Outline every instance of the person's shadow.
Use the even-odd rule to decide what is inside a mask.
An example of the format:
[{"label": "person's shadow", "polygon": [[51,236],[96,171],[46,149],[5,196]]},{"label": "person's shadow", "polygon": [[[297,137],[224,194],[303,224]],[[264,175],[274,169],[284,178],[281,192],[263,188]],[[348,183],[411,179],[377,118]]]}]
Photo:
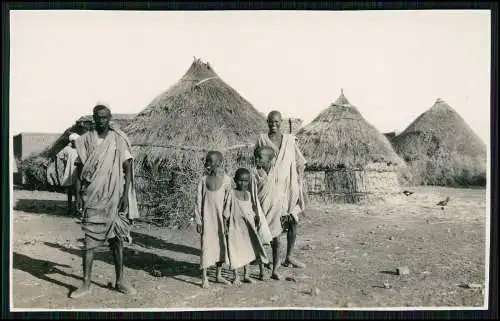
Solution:
[{"label": "person's shadow", "polygon": [[[49,261],[36,259],[29,257],[25,255],[14,252],[13,255],[13,269],[20,270],[30,274],[35,277],[42,280],[67,288],[69,290],[68,295],[74,290],[76,289],[76,287],[65,283],[53,278],[48,275],[53,274],[58,274],[69,277],[74,278],[81,281],[83,277],[62,271],[59,267],[66,268],[72,267],[64,264],[60,264]],[[93,281],[93,283],[102,288],[107,288],[104,284],[97,283]]]},{"label": "person's shadow", "polygon": [[[126,247],[124,249],[124,254],[125,260],[124,265],[128,268],[136,270],[142,270],[154,277],[170,277],[189,283],[195,283],[177,277],[180,276],[196,277],[200,275],[199,265],[194,263],[178,261],[168,257],[164,257],[153,253],[140,251]],[[82,250],[69,248],[55,243],[47,242],[43,242],[47,246],[52,247],[73,255],[81,256]],[[102,251],[99,249],[95,254],[95,259],[112,265],[114,264],[112,255],[110,251]]]},{"label": "person's shadow", "polygon": [[131,237],[133,238],[133,242],[138,245],[145,248],[153,248],[170,251],[182,253],[190,255],[199,256],[201,255],[201,251],[199,248],[195,248],[187,245],[171,243],[165,241],[156,237],[151,236],[143,233],[131,232]]},{"label": "person's shadow", "polygon": [[68,217],[71,216],[68,212],[67,201],[55,200],[47,200],[25,199],[18,199],[14,206],[14,210],[37,214],[46,214],[58,216],[64,216]]}]

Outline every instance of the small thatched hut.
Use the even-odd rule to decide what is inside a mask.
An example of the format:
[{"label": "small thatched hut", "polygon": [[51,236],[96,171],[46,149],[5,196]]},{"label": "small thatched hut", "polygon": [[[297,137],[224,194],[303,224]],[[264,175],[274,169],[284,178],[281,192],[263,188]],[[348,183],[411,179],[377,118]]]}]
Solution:
[{"label": "small thatched hut", "polygon": [[[41,190],[48,188],[46,173],[47,166],[49,161],[53,160],[57,153],[65,147],[68,143],[68,138],[71,133],[83,134],[94,127],[92,115],[87,115],[78,118],[72,126],[65,130],[63,134],[59,134],[52,140],[50,144],[45,145],[43,149],[38,150],[37,153],[33,153],[28,157],[22,160],[20,164],[20,170],[24,178],[22,184],[29,188],[35,188]],[[123,128],[135,117],[135,114],[112,114],[112,122]]]},{"label": "small thatched hut", "polygon": [[384,197],[390,194],[398,192],[398,168],[404,163],[394,151],[386,137],[364,119],[356,107],[350,104],[342,91],[337,100],[315,118],[312,122],[301,129],[297,135],[297,140],[307,160],[306,171],[306,179],[307,189],[311,197],[333,202],[345,202],[354,203],[370,197]]},{"label": "small thatched hut", "polygon": [[396,152],[407,162],[415,184],[450,186],[485,186],[486,180],[487,153],[485,143],[473,131],[459,114],[443,100],[438,98],[432,107],[421,115],[414,121],[400,134],[393,139]]},{"label": "small thatched hut", "polygon": [[203,160],[207,151],[211,149],[219,150],[224,154],[227,172],[231,175],[236,166],[249,166],[252,155],[251,145],[255,143],[258,134],[266,130],[266,119],[243,97],[220,78],[209,64],[196,59],[178,82],[155,98],[124,130],[129,136],[133,145],[133,153],[136,159],[135,169],[137,181],[137,192],[141,209],[145,215],[156,216],[170,224],[178,225],[186,222],[193,213],[197,182],[203,173]]}]

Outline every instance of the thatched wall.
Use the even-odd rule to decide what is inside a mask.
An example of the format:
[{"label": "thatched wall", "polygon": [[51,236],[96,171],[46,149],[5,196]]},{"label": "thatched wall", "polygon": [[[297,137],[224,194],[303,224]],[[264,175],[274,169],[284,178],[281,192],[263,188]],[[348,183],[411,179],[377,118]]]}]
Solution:
[{"label": "thatched wall", "polygon": [[402,132],[393,139],[395,149],[398,153],[407,163],[415,184],[450,186],[486,186],[486,168],[487,164],[486,153],[486,146],[467,124],[458,113],[442,100],[438,99],[430,109],[421,115]]},{"label": "thatched wall", "polygon": [[323,201],[337,203],[357,203],[362,200],[369,199],[373,197],[386,197],[392,194],[396,194],[399,192],[398,173],[392,170],[381,171],[373,170],[351,170],[343,169],[341,170],[315,171],[306,171],[306,178],[307,190],[310,198]]}]

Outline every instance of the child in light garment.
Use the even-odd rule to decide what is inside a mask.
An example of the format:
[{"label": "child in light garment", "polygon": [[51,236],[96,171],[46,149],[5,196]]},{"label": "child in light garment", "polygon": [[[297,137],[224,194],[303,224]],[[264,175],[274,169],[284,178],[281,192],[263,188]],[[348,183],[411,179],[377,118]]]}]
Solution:
[{"label": "child in light garment", "polygon": [[209,282],[207,276],[207,269],[216,264],[216,281],[225,284],[231,283],[222,276],[222,265],[229,262],[227,250],[226,233],[226,222],[229,217],[230,200],[232,191],[232,181],[230,177],[225,174],[222,166],[223,162],[223,155],[217,151],[211,151],[206,154],[205,164],[206,176],[203,176],[198,185],[195,213],[195,219],[197,226],[197,232],[201,234],[201,251],[200,264],[202,271],[202,287],[205,288],[209,287]]},{"label": "child in light garment", "polygon": [[228,243],[229,259],[231,267],[234,271],[234,284],[237,285],[241,284],[239,270],[243,266],[243,281],[249,283],[254,283],[250,276],[248,264],[254,261],[259,262],[260,272],[259,279],[265,280],[263,264],[268,263],[268,259],[264,248],[264,244],[269,244],[272,238],[266,221],[259,203],[252,200],[250,192],[250,170],[243,168],[239,168],[235,174],[234,180],[236,187],[233,191],[228,228]]},{"label": "child in light garment", "polygon": [[251,196],[261,204],[272,239],[271,243],[272,253],[272,269],[271,278],[277,280],[281,280],[282,278],[279,272],[280,260],[279,256],[280,242],[280,234],[288,230],[292,215],[300,212],[300,207],[297,205],[289,216],[284,210],[279,216],[265,211],[273,208],[277,209],[282,208],[284,204],[280,204],[281,200],[278,198],[269,196],[273,191],[269,190],[269,181],[276,178],[270,173],[275,173],[273,166],[276,157],[276,153],[271,147],[263,146],[255,150],[255,168],[252,168],[251,175],[251,184],[253,187],[251,190]]}]

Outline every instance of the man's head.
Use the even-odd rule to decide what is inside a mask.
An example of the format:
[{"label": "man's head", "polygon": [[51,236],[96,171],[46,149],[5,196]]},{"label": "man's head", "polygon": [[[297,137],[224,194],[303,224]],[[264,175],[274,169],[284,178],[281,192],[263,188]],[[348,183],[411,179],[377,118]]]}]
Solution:
[{"label": "man's head", "polygon": [[111,118],[111,113],[110,109],[106,106],[102,104],[97,104],[93,109],[93,117],[97,131],[102,131],[108,129]]},{"label": "man's head", "polygon": [[282,119],[281,113],[277,111],[272,111],[268,114],[267,121],[270,133],[275,133],[279,132]]},{"label": "man's head", "polygon": [[234,179],[236,185],[236,189],[240,191],[247,191],[249,190],[250,178],[250,172],[248,169],[244,168],[240,168],[235,172],[235,176]]},{"label": "man's head", "polygon": [[223,156],[221,152],[212,150],[207,153],[205,160],[204,166],[206,170],[209,174],[213,174],[216,170],[222,167],[223,161]]},{"label": "man's head", "polygon": [[264,146],[257,149],[256,149],[254,154],[256,166],[263,169],[267,171],[269,171],[272,166],[274,159],[276,156],[275,150],[268,146]]},{"label": "man's head", "polygon": [[70,144],[74,149],[75,147],[75,142],[80,136],[76,133],[71,133],[69,136],[69,140]]}]

